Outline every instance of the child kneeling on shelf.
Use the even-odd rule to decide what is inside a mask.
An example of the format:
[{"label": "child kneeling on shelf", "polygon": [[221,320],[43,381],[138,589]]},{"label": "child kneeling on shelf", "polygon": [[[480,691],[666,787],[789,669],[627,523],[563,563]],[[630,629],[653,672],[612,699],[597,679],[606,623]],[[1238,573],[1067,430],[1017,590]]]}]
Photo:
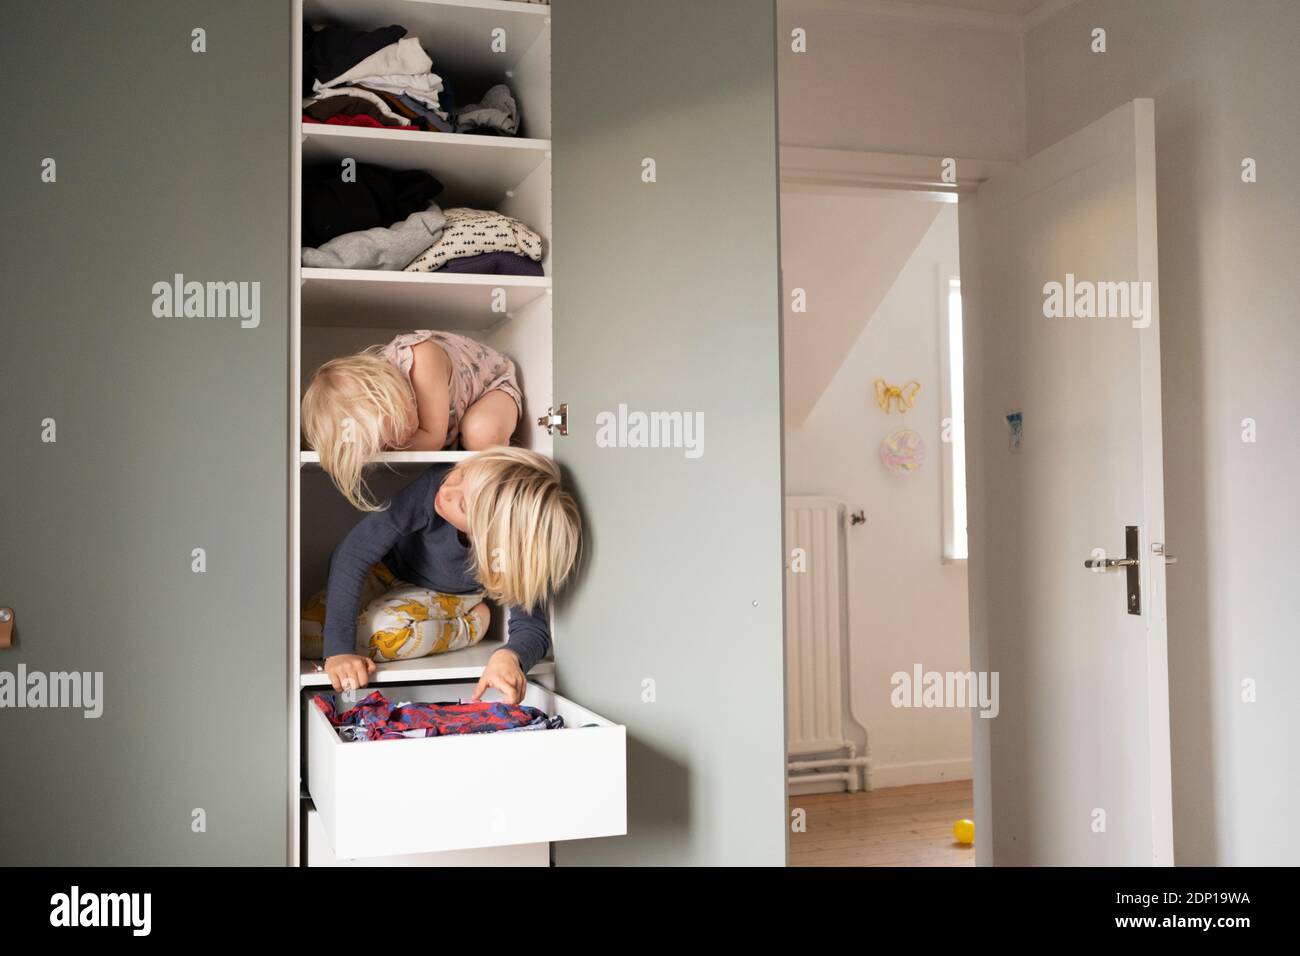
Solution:
[{"label": "child kneeling on shelf", "polygon": [[550,648],[546,601],[562,586],[576,563],[582,529],[574,498],[560,488],[558,468],[550,458],[522,449],[498,446],[453,465],[434,465],[392,498],[386,508],[370,512],[334,550],[325,593],[314,598],[304,610],[302,626],[303,656],[325,657],[325,669],[335,690],[365,686],[379,661],[397,660],[450,651],[478,643],[490,621],[485,597],[510,608],[506,645],[490,657],[473,699],[490,687],[499,690],[510,704],[520,703],[526,690],[525,674]]},{"label": "child kneeling on shelf", "polygon": [[399,335],[386,345],[371,347],[357,354],[328,361],[316,371],[302,399],[302,429],[308,445],[319,453],[321,466],[348,501],[360,510],[373,511],[376,507],[367,494],[362,476],[364,466],[383,450],[439,451],[460,445],[471,452],[509,443],[522,411],[522,397],[512,360],[474,339],[448,332],[424,330]]}]

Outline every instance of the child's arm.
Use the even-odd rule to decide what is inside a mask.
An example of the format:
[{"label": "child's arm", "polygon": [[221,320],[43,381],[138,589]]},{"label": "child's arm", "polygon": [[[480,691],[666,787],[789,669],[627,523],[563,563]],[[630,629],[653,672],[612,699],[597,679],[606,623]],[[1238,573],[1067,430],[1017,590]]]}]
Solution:
[{"label": "child's arm", "polygon": [[445,447],[450,413],[449,404],[451,364],[445,351],[430,340],[412,347],[412,363],[410,378],[415,399],[419,423],[416,432],[408,439],[407,448],[414,451],[441,451]]},{"label": "child's arm", "polygon": [[335,550],[331,560],[327,586],[325,623],[323,632],[324,654],[327,659],[335,655],[355,653],[356,623],[363,586],[370,568],[385,556],[402,537],[419,532],[427,525],[431,513],[430,470],[393,497],[387,509],[370,513],[352,529]]},{"label": "child's arm", "polygon": [[370,568],[386,554],[402,536],[385,512],[371,512],[356,525],[336,548],[331,559],[326,594],[326,613],[323,633],[324,655],[326,659],[338,655],[355,653],[356,623],[364,583]]},{"label": "child's arm", "polygon": [[525,674],[546,655],[550,648],[548,610],[546,604],[539,604],[530,615],[518,607],[511,607],[509,616],[507,643],[505,649],[512,651],[519,659],[521,669]]}]

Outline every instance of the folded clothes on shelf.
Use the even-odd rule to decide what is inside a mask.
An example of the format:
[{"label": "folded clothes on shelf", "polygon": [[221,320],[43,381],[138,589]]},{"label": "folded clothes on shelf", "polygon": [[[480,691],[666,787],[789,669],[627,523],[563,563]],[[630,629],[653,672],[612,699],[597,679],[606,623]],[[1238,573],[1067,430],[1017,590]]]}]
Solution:
[{"label": "folded clothes on shelf", "polygon": [[398,94],[398,100],[425,120],[425,128],[440,132],[452,132],[454,128],[451,122],[441,114],[432,110],[425,104],[415,99],[406,93]]},{"label": "folded clothes on shelf", "polygon": [[498,275],[544,276],[543,264],[526,256],[515,253],[496,251],[450,259],[437,271],[446,273]]},{"label": "folded clothes on shelf", "polygon": [[509,88],[502,83],[490,88],[484,95],[481,102],[468,105],[456,113],[456,133],[466,133],[513,136],[517,134],[519,121],[517,103]]},{"label": "folded clothes on shelf", "polygon": [[535,707],[483,701],[428,703],[412,702],[392,703],[378,691],[373,691],[362,701],[340,714],[336,713],[334,694],[317,694],[312,701],[337,730],[341,738],[348,741],[402,739],[471,734],[561,729],[564,725],[563,717],[552,717]]},{"label": "folded clothes on shelf", "polygon": [[510,252],[538,261],[542,258],[542,240],[538,234],[518,220],[495,211],[464,208],[445,209],[446,223],[441,237],[405,267],[404,271],[429,272],[441,269],[451,260],[491,252]]},{"label": "folded clothes on shelf", "polygon": [[328,88],[363,83],[369,78],[373,78],[378,86],[395,85],[410,85],[417,90],[423,89],[426,95],[434,96],[441,87],[441,78],[431,73],[432,63],[417,37],[406,36],[365,58],[345,71],[327,80],[315,79],[312,88],[314,93]]},{"label": "folded clothes on shelf", "polygon": [[424,131],[423,127],[415,125],[397,126],[381,122],[368,115],[338,113],[323,121],[304,114],[301,121],[305,124],[346,126],[377,129],[400,130],[419,132]]},{"label": "folded clothes on shelf", "polygon": [[343,182],[337,163],[304,165],[301,180],[302,212],[302,246],[317,248],[336,237],[349,233],[398,223],[413,213],[427,210],[442,189],[442,184],[429,173],[418,170],[393,170],[365,163],[357,163],[355,181]]},{"label": "folded clothes on shelf", "polygon": [[326,123],[344,107],[328,102],[339,95],[369,100],[377,109],[363,110],[358,104],[347,104],[348,114],[370,115],[382,125],[450,133],[455,127],[444,101],[445,84],[443,78],[432,71],[432,61],[416,36],[405,36],[405,29],[397,25],[366,33],[329,28],[316,32],[308,30],[304,35],[304,56],[311,66],[304,71],[303,114]]},{"label": "folded clothes on shelf", "polygon": [[403,105],[399,111],[379,93],[360,86],[334,88],[323,92],[320,97],[306,102],[303,107],[304,118],[310,117],[324,122],[338,114],[369,116],[386,126],[413,126],[411,111]]},{"label": "folded clothes on shelf", "polygon": [[369,31],[360,31],[339,27],[326,26],[316,30],[304,23],[302,53],[302,88],[304,93],[312,90],[316,81],[326,81],[341,75],[375,53],[395,43],[406,35],[405,27],[392,25]]},{"label": "folded clothes on shelf", "polygon": [[[370,31],[357,31],[332,26],[317,30],[304,26],[303,53],[303,118],[338,125],[373,125],[364,121],[337,120],[335,116],[370,116],[376,124],[393,128],[506,136],[516,136],[520,127],[518,105],[508,86],[500,83],[488,89],[480,102],[468,105],[452,115],[451,90],[443,77],[433,71],[433,62],[417,37],[407,35],[404,27],[393,25]],[[331,102],[342,95],[350,98],[339,102]],[[372,109],[356,101],[366,99]]]},{"label": "folded clothes on shelf", "polygon": [[312,268],[362,269],[400,271],[441,236],[445,220],[443,213],[435,204],[426,210],[413,213],[401,222],[390,226],[346,233],[330,240],[318,248],[304,247],[302,251],[302,266]]}]

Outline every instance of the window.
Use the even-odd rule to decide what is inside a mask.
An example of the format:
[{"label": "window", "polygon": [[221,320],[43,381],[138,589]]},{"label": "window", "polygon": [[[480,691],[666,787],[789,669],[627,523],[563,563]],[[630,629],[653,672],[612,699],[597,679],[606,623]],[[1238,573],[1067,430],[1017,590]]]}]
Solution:
[{"label": "window", "polygon": [[962,304],[959,277],[949,276],[941,286],[942,316],[941,329],[942,413],[943,523],[943,557],[945,561],[964,561],[967,557],[966,459],[964,421],[964,366]]}]

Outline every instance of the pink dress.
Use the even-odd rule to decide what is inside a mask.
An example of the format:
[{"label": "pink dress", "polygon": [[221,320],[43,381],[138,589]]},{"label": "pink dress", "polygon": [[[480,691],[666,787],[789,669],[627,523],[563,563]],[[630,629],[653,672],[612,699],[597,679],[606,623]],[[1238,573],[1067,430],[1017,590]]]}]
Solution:
[{"label": "pink dress", "polygon": [[454,447],[459,437],[459,427],[466,410],[488,392],[498,388],[511,397],[522,415],[522,394],[518,385],[514,363],[507,357],[475,340],[453,333],[438,331],[419,330],[395,337],[380,353],[409,379],[413,363],[412,347],[426,341],[432,341],[447,353],[452,370],[449,386],[449,411],[446,448]]}]

